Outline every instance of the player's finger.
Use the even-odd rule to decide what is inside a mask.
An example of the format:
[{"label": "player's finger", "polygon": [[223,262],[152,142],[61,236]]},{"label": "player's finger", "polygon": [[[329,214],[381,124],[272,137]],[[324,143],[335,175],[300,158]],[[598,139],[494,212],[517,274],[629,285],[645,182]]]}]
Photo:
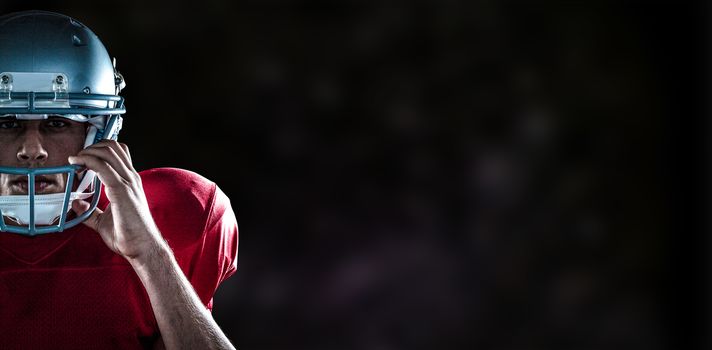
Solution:
[{"label": "player's finger", "polygon": [[120,147],[124,150],[125,153],[128,158],[129,162],[133,168],[131,155],[129,150],[128,145],[127,145],[123,143],[119,143]]},{"label": "player's finger", "polygon": [[87,168],[96,172],[99,178],[107,187],[116,188],[125,183],[123,178],[104,160],[89,154],[83,154],[85,155],[69,156],[68,160],[70,164],[85,166]]},{"label": "player's finger", "polygon": [[135,177],[134,173],[126,166],[125,162],[121,160],[112,147],[99,147],[97,148],[88,148],[83,150],[78,153],[78,156],[90,156],[95,157],[109,164],[117,174],[127,181],[133,181]]},{"label": "player's finger", "polygon": [[119,159],[121,160],[128,169],[133,171],[133,165],[131,162],[131,158],[126,150],[129,149],[123,147],[117,142],[113,140],[103,140],[86,148],[85,150],[97,149],[108,148],[114,151]]},{"label": "player's finger", "polygon": [[[94,212],[85,220],[81,223],[98,232],[98,228],[99,218],[103,213],[102,209],[96,208]],[[80,216],[86,212],[91,206],[89,202],[79,199],[72,201],[72,210],[77,214],[75,215]]]}]

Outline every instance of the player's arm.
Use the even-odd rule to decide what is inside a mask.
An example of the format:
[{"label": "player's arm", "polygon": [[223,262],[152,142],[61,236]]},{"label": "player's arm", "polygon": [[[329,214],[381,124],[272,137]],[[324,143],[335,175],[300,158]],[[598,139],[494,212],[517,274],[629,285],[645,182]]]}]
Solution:
[{"label": "player's arm", "polygon": [[[104,212],[97,210],[83,223],[97,231],[110,249],[125,258],[132,266],[146,289],[161,333],[161,337],[166,349],[235,349],[229,341],[202,303],[178,265],[171,250],[162,237],[150,213],[139,175],[133,168],[128,148],[123,144],[108,140],[103,141],[83,150],[75,157],[69,157],[69,163],[81,165],[96,172],[103,184],[110,204]],[[73,210],[78,213],[86,211],[90,205],[86,202],[74,201]]]},{"label": "player's arm", "polygon": [[165,349],[234,349],[229,341],[217,325],[209,312],[202,303],[178,265],[171,251],[164,244],[164,247],[157,246],[155,251],[146,255],[146,259],[131,262],[147,291],[161,332],[162,340],[165,344]]}]

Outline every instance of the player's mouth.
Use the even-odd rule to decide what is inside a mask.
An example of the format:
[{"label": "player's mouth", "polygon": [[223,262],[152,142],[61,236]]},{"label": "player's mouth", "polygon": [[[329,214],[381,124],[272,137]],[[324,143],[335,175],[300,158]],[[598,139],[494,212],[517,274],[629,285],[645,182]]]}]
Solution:
[{"label": "player's mouth", "polygon": [[[58,182],[53,177],[46,175],[37,175],[35,178],[35,194],[45,194],[62,192],[63,191],[60,187]],[[18,195],[28,194],[28,189],[29,185],[28,178],[24,176],[21,176],[16,179],[10,181],[11,194]]]}]

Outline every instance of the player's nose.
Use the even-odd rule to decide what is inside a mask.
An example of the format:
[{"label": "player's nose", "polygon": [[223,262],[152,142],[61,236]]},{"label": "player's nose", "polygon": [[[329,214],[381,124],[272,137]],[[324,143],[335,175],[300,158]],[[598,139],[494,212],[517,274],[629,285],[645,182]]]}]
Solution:
[{"label": "player's nose", "polygon": [[30,166],[30,167],[42,165],[48,159],[48,154],[42,143],[42,136],[38,129],[28,128],[23,135],[24,136],[17,153],[17,159],[23,164]]}]

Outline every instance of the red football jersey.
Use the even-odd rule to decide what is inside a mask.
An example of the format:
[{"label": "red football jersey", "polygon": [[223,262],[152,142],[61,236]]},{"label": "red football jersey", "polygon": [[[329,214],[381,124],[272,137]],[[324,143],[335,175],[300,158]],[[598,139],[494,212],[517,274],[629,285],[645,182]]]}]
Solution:
[{"label": "red football jersey", "polygon": [[[109,250],[98,233],[81,224],[64,232],[31,237],[8,233],[0,234],[0,347],[16,349],[131,349],[150,348],[159,335],[157,324],[145,289],[133,269],[126,260]],[[212,297],[219,284],[235,271],[237,262],[238,232],[236,220],[227,197],[215,184],[196,174],[185,170],[164,168],[140,172],[152,215],[163,236],[171,247],[181,268],[208,309],[212,309]],[[105,209],[108,203],[104,195],[98,205]]]}]

